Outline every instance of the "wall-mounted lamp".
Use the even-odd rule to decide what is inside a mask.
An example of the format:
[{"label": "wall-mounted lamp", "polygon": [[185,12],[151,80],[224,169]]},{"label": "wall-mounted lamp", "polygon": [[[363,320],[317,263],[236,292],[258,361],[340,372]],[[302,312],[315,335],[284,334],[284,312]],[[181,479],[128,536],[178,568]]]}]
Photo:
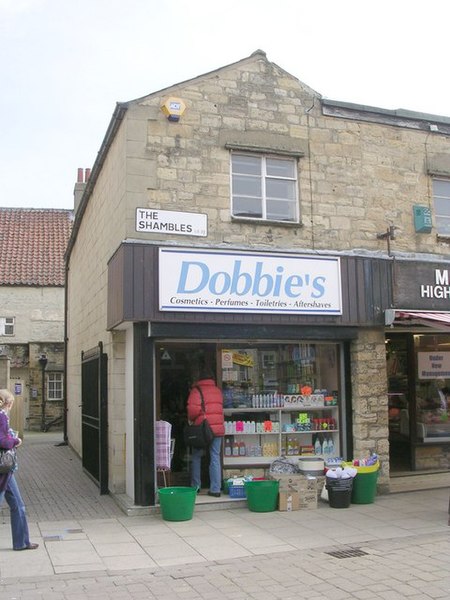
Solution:
[{"label": "wall-mounted lamp", "polygon": [[383,239],[387,240],[387,245],[388,253],[390,256],[390,241],[395,239],[395,230],[399,228],[393,225],[391,225],[387,228],[386,232],[377,234],[377,239]]},{"label": "wall-mounted lamp", "polygon": [[387,230],[387,231],[383,233],[377,234],[377,239],[383,239],[394,240],[395,238],[395,231],[397,227],[393,225],[390,225]]}]

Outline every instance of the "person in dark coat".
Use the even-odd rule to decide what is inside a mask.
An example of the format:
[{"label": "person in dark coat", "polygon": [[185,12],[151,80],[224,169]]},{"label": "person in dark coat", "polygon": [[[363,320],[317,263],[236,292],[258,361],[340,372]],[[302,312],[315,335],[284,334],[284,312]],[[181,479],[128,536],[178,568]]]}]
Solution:
[{"label": "person in dark coat", "polygon": [[[208,494],[214,497],[220,497],[220,493],[222,481],[221,472],[221,455],[222,441],[225,431],[223,405],[223,398],[221,390],[216,385],[212,373],[205,371],[200,374],[199,380],[192,386],[187,403],[187,414],[189,422],[198,426],[206,417],[215,436],[209,447],[210,464],[209,465],[210,487]],[[205,450],[193,448],[192,453],[191,478],[191,486],[200,491],[201,485],[201,460]],[[198,387],[202,390],[205,406],[205,414],[203,414],[201,404],[201,394]]]},{"label": "person in dark coat", "polygon": [[[0,505],[5,497],[10,509],[10,515],[13,549],[18,551],[23,550],[33,550],[38,548],[38,543],[30,543],[28,526],[25,508],[13,470],[7,473],[0,474]],[[23,442],[9,426],[9,412],[14,402],[14,397],[12,393],[5,389],[0,389],[0,448],[7,449],[17,448]]]}]

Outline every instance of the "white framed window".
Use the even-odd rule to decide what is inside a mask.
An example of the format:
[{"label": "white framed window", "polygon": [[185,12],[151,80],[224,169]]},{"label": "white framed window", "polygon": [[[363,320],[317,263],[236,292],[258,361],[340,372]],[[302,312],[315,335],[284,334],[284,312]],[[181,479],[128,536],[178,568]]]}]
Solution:
[{"label": "white framed window", "polygon": [[51,372],[47,374],[47,398],[49,401],[56,400],[63,400],[63,374],[56,372]]},{"label": "white framed window", "polygon": [[296,158],[231,152],[231,196],[232,208],[231,212],[233,217],[272,221],[291,222],[298,222],[299,218],[297,186],[297,162]]},{"label": "white framed window", "polygon": [[13,336],[15,332],[15,317],[0,317],[0,335],[7,336]]},{"label": "white framed window", "polygon": [[450,237],[450,179],[445,179],[433,178],[433,195],[435,219],[435,223],[438,235]]}]

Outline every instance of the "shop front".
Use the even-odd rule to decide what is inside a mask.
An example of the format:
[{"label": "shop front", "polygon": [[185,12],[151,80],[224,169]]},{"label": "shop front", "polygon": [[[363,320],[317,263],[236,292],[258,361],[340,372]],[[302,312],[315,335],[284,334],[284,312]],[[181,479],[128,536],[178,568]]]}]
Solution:
[{"label": "shop front", "polygon": [[386,311],[386,337],[389,415],[390,467],[392,473],[412,471],[437,471],[448,470],[450,466],[450,310],[449,263],[422,263],[400,262],[395,266],[394,289],[395,307]]},{"label": "shop front", "polygon": [[[347,455],[346,414],[346,388],[345,371],[346,341],[286,340],[251,340],[201,341],[191,340],[159,340],[156,346],[156,367],[159,395],[156,407],[156,418],[171,422],[174,451],[170,478],[173,485],[189,485],[190,453],[183,440],[183,429],[186,422],[186,400],[191,386],[195,381],[201,365],[214,373],[224,396],[225,434],[223,442],[223,463],[225,475],[243,470],[262,475],[273,460],[282,455],[293,456],[312,453],[328,458]],[[204,463],[203,484],[208,485],[208,466]]]},{"label": "shop front", "polygon": [[[133,439],[134,500],[136,504],[151,505],[155,503],[157,486],[161,484],[155,465],[154,436],[148,434],[161,419],[170,423],[173,453],[170,476],[171,485],[189,485],[190,453],[183,440],[187,396],[202,367],[212,369],[223,392],[226,430],[222,448],[224,473],[241,470],[263,473],[279,455],[297,456],[312,452],[325,458],[334,456],[351,457],[353,452],[352,389],[352,366],[358,359],[352,346],[360,330],[378,328],[382,337],[384,309],[389,305],[389,261],[349,256],[323,256],[178,248],[162,248],[149,244],[123,243],[109,263],[108,326],[110,330],[126,328],[133,322],[133,360],[132,365],[133,399],[130,435]],[[208,486],[206,463],[202,485]]]}]

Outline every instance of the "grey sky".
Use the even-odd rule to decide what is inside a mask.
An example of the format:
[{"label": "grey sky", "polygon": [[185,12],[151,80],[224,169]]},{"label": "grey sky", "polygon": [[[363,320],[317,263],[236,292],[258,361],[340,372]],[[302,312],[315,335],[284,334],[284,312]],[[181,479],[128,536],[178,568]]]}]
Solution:
[{"label": "grey sky", "polygon": [[220,2],[200,0],[19,0],[0,0],[0,174],[2,183],[0,206],[71,208],[77,168],[92,166],[117,101],[131,100],[247,57],[259,47],[266,52],[269,59],[327,98],[393,109],[399,108],[450,116],[450,79],[448,75],[448,21],[450,6],[445,0],[412,1],[394,0],[365,1],[231,0]]}]

